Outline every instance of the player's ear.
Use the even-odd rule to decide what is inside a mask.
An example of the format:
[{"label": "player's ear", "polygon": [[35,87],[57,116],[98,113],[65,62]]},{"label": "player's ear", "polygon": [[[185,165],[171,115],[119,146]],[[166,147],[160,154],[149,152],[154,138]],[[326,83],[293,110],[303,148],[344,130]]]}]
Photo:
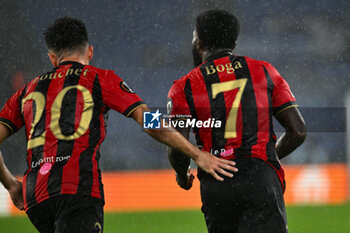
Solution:
[{"label": "player's ear", "polygon": [[198,39],[197,39],[195,43],[196,43],[196,45],[197,51],[201,53],[206,50],[206,49],[203,43]]},{"label": "player's ear", "polygon": [[89,62],[93,57],[93,46],[91,45],[89,45],[88,50],[88,56]]},{"label": "player's ear", "polygon": [[204,48],[203,44],[198,37],[198,35],[195,29],[193,32],[192,46],[193,44],[196,47],[197,51],[204,50]]},{"label": "player's ear", "polygon": [[200,40],[198,38],[195,42],[197,50],[203,49],[202,48],[202,44]]},{"label": "player's ear", "polygon": [[234,50],[237,44],[237,42],[236,40],[232,49],[232,52]]},{"label": "player's ear", "polygon": [[57,57],[53,52],[49,52],[48,55],[48,56],[50,60],[50,61],[54,67],[56,67],[60,64],[58,64],[59,61]]},{"label": "player's ear", "polygon": [[195,44],[198,51],[202,51],[203,52],[207,50],[207,49],[203,42],[197,37],[196,41],[195,39]]}]

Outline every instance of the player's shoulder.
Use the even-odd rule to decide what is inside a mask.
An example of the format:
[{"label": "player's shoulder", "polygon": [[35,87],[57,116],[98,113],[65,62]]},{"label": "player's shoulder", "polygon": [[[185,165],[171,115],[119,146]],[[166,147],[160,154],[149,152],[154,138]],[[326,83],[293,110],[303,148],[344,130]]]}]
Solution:
[{"label": "player's shoulder", "polygon": [[99,68],[91,65],[88,65],[84,66],[84,69],[87,69],[93,73],[94,73],[105,76],[109,74],[110,73],[114,73],[114,71],[106,69]]},{"label": "player's shoulder", "polygon": [[259,64],[265,66],[265,67],[272,66],[271,63],[267,62],[267,61],[255,59],[247,56],[236,56],[236,58],[241,59],[246,59],[244,60],[248,63],[246,64]]},{"label": "player's shoulder", "polygon": [[115,72],[114,70],[106,69],[104,69],[89,65],[87,65],[83,68],[86,69],[87,69],[95,76],[97,74],[100,79],[109,80],[111,81],[116,79],[120,80],[118,79],[122,80]]},{"label": "player's shoulder", "polygon": [[198,66],[190,71],[190,72],[183,76],[179,79],[178,79],[173,82],[173,86],[184,87],[187,81],[191,79],[196,79],[201,77],[201,75],[200,66]]}]

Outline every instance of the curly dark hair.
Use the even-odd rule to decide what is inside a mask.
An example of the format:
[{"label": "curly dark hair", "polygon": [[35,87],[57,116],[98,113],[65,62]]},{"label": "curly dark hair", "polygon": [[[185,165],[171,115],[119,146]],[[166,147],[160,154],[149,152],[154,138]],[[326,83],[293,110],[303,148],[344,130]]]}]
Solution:
[{"label": "curly dark hair", "polygon": [[210,10],[201,13],[196,19],[196,31],[199,39],[208,50],[213,50],[223,48],[229,48],[233,49],[235,47],[237,38],[239,34],[240,29],[240,25],[238,19],[232,14],[226,11],[222,10]]},{"label": "curly dark hair", "polygon": [[70,51],[77,50],[82,51],[88,43],[88,35],[87,30],[84,24],[81,20],[71,17],[66,16],[61,18],[56,19],[53,24],[52,24],[44,31],[44,35],[46,43],[47,48],[52,51],[56,53],[60,53],[64,51]]}]

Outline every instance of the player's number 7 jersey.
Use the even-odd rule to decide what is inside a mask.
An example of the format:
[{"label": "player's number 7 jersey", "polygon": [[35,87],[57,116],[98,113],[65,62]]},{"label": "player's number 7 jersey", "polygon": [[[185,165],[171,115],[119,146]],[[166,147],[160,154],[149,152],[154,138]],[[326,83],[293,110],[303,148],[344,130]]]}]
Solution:
[{"label": "player's number 7 jersey", "polygon": [[273,130],[272,117],[289,108],[296,106],[294,97],[287,83],[271,64],[246,57],[223,54],[210,57],[202,64],[180,79],[175,81],[168,94],[168,112],[172,117],[188,115],[193,119],[204,122],[210,119],[222,122],[221,127],[192,127],[198,144],[204,150],[226,159],[233,159],[241,157],[252,157],[261,159],[273,166],[279,173],[282,184],[284,180],[283,170],[275,154],[276,137]]},{"label": "player's number 7 jersey", "polygon": [[212,99],[215,99],[219,93],[223,93],[228,91],[232,91],[236,89],[238,89],[237,93],[232,103],[231,109],[228,109],[228,116],[226,121],[224,138],[227,139],[232,138],[236,138],[237,136],[237,126],[236,128],[238,110],[241,100],[247,81],[247,79],[240,79],[238,80],[227,81],[225,82],[212,84]]}]

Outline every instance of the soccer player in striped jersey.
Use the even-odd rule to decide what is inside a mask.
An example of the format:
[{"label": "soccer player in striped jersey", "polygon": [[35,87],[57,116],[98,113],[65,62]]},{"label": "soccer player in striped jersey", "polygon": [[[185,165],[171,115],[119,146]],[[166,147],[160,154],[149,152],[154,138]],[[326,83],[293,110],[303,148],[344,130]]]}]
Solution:
[{"label": "soccer player in striped jersey", "polygon": [[[288,231],[283,194],[285,187],[284,172],[279,160],[289,154],[304,142],[306,134],[305,124],[288,84],[271,64],[243,56],[234,55],[232,51],[235,47],[240,28],[239,23],[235,16],[228,12],[220,10],[212,10],[200,14],[196,20],[196,26],[192,43],[193,47],[194,69],[179,80],[175,81],[168,94],[168,113],[176,119],[176,116],[190,116],[191,120],[195,119],[202,122],[211,119],[222,122],[222,127],[193,127],[198,146],[204,151],[210,152],[215,156],[236,162],[239,172],[232,178],[226,179],[222,182],[218,182],[210,177],[205,171],[199,169],[198,174],[201,189],[202,207],[209,233],[235,233],[239,232],[264,233],[284,233]],[[177,174],[177,181],[181,188],[187,189],[191,188],[194,177],[188,169],[190,160],[177,151],[170,148],[169,153],[169,159]],[[273,130],[273,115],[280,122],[285,129],[285,133],[277,140]],[[187,139],[191,129],[178,127],[177,128]],[[183,122],[189,119],[178,118]]]},{"label": "soccer player in striped jersey", "polygon": [[[21,183],[8,171],[0,154],[0,181],[8,190],[15,205],[20,209],[24,209],[35,227],[42,233],[72,232],[76,233],[103,232],[103,215],[104,197],[101,173],[99,166],[100,152],[100,147],[106,135],[106,114],[112,109],[132,118],[140,124],[143,124],[143,112],[149,110],[141,98],[118,76],[112,70],[105,70],[90,66],[89,62],[93,56],[93,48],[88,42],[88,35],[84,24],[79,19],[64,17],[56,20],[44,33],[49,57],[54,69],[35,78],[10,98],[0,112],[0,144],[9,136],[24,126],[27,140],[27,159],[28,169],[25,173],[23,180],[23,196]],[[237,171],[234,162],[220,159],[209,154],[199,150],[175,130],[167,127],[162,130],[148,129],[144,130],[155,139],[184,153],[195,160],[198,165],[218,179],[222,180],[218,173],[231,177],[233,172]]]}]

